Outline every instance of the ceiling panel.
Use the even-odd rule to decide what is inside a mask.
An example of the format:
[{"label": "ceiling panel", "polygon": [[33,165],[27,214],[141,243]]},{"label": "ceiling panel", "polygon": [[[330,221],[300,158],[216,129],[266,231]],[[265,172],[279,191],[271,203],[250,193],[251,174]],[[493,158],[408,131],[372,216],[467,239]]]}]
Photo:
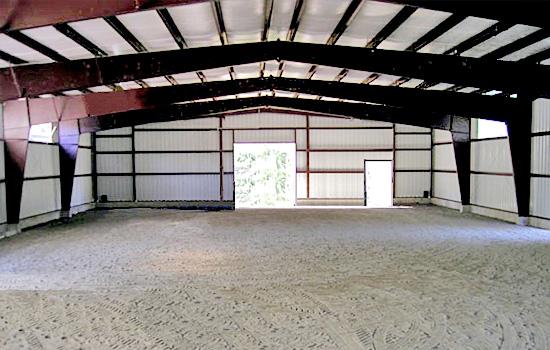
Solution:
[{"label": "ceiling panel", "polygon": [[151,87],[170,86],[171,84],[166,78],[162,77],[155,77],[153,78],[143,79],[143,81],[149,85]]},{"label": "ceiling panel", "polygon": [[400,87],[409,88],[414,88],[423,82],[423,80],[422,79],[418,79],[414,78],[416,79],[411,79],[408,81],[400,85]]},{"label": "ceiling panel", "polygon": [[110,92],[114,91],[110,88],[106,86],[97,86],[93,87],[89,87],[88,89],[93,92]]},{"label": "ceiling panel", "polygon": [[181,73],[172,75],[172,76],[178,83],[179,84],[185,84],[200,83],[201,81],[195,72],[189,72],[185,73]]},{"label": "ceiling panel", "polygon": [[5,68],[10,66],[10,64],[9,63],[5,61],[0,59],[0,68]]},{"label": "ceiling panel", "polygon": [[21,31],[25,34],[40,43],[59,53],[59,54],[70,59],[81,59],[94,57],[92,54],[74,41],[58,31],[53,26],[46,26],[48,27],[43,27],[25,30]]},{"label": "ceiling panel", "polygon": [[516,61],[522,59],[531,55],[537,53],[550,47],[550,38],[548,38],[533,44],[521,50],[515,52],[509,55],[502,58],[503,60],[508,61]]},{"label": "ceiling panel", "polygon": [[439,83],[435,85],[428,88],[427,90],[445,90],[453,86],[454,86],[454,84],[446,83]]},{"label": "ceiling panel", "polygon": [[132,34],[150,51],[159,51],[180,49],[176,43],[160,17],[155,11],[141,11],[134,13],[116,16]]},{"label": "ceiling panel", "polygon": [[462,53],[461,56],[474,57],[480,57],[501,47],[505,45],[515,41],[536,31],[539,28],[523,25],[516,25],[511,28],[501,33]]},{"label": "ceiling panel", "polygon": [[270,28],[268,35],[268,40],[274,41],[278,39],[281,40],[285,40],[288,32],[294,9],[297,0],[273,0],[273,10],[271,23]]},{"label": "ceiling panel", "polygon": [[328,0],[309,0],[305,2],[305,8],[295,39],[295,41],[312,43],[325,44],[342,16],[345,12],[351,0],[342,0],[338,1]]},{"label": "ceiling panel", "polygon": [[246,64],[234,66],[234,70],[236,74],[236,78],[239,79],[243,79],[256,78],[260,76],[260,63],[253,63],[251,64]]},{"label": "ceiling panel", "polygon": [[125,82],[120,82],[119,84],[124,90],[128,90],[137,89],[141,88],[141,86],[135,82],[133,81],[129,81]]},{"label": "ceiling panel", "polygon": [[342,69],[340,68],[325,66],[318,66],[315,73],[312,78],[312,79],[317,80],[329,80],[331,81],[335,79]]},{"label": "ceiling panel", "polygon": [[202,71],[208,81],[213,81],[230,80],[231,78],[229,74],[229,71],[227,67],[220,67],[222,68],[218,68],[206,70]]},{"label": "ceiling panel", "polygon": [[294,62],[285,62],[285,64],[283,70],[283,74],[282,76],[286,78],[293,78],[304,79],[307,74],[310,68],[310,65],[302,63]]},{"label": "ceiling panel", "polygon": [[72,28],[109,54],[110,55],[118,55],[135,53],[135,51],[113,28],[102,19],[92,19],[68,24],[72,27]]},{"label": "ceiling panel", "polygon": [[277,76],[279,64],[279,62],[273,60],[271,61],[267,61],[265,67],[264,71],[264,75],[265,77],[272,76],[274,77]]},{"label": "ceiling panel", "polygon": [[369,84],[371,85],[375,85],[388,86],[396,80],[400,78],[399,76],[383,74],[382,73],[379,77]]},{"label": "ceiling panel", "polygon": [[49,58],[11,38],[4,34],[0,34],[0,51],[3,51],[11,55],[24,60],[31,63],[49,63],[54,62]]},{"label": "ceiling panel", "polygon": [[252,42],[260,41],[264,23],[263,24],[264,12],[264,0],[234,0],[230,1],[221,1],[223,15],[229,43],[233,44],[237,43]]},{"label": "ceiling panel", "polygon": [[168,10],[174,20],[182,35],[189,47],[197,47],[221,45],[221,44],[212,7],[211,2],[204,2],[194,4],[175,7],[170,7]]},{"label": "ceiling panel", "polygon": [[363,71],[352,70],[348,70],[348,72],[346,76],[342,79],[342,82],[353,83],[362,83],[371,73]]}]

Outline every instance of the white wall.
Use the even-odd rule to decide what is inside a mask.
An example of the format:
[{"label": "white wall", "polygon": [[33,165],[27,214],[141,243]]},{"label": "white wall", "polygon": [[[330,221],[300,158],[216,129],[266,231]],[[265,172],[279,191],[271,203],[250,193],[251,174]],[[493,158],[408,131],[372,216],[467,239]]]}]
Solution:
[{"label": "white wall", "polygon": [[533,104],[532,144],[531,179],[531,183],[530,224],[550,229],[550,99],[538,99]]}]

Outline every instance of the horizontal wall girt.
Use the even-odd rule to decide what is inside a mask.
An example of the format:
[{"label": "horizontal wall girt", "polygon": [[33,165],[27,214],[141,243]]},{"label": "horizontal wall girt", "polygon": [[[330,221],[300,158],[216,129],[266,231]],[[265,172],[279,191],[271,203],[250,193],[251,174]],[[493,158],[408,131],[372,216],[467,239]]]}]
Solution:
[{"label": "horizontal wall girt", "polygon": [[133,110],[152,108],[173,103],[266,90],[278,90],[382,104],[413,109],[420,111],[450,113],[461,115],[506,121],[518,115],[519,107],[518,100],[504,97],[441,91],[433,91],[416,89],[314,80],[269,77],[193,84],[80,95],[76,96],[60,96],[9,101],[5,102],[6,106],[19,105],[23,110],[28,106],[31,125],[64,120],[71,120]]},{"label": "horizontal wall girt", "polygon": [[95,58],[58,63],[27,65],[0,69],[0,100],[4,101],[21,97],[30,97],[72,89],[76,89],[187,72],[273,60],[291,61],[342,68],[397,75],[431,81],[438,81],[474,87],[500,90],[513,93],[521,92],[542,96],[550,93],[550,88],[544,83],[550,79],[550,68],[539,65],[517,62],[495,61],[466,57],[351,47],[277,41],[195,48],[190,49]]}]

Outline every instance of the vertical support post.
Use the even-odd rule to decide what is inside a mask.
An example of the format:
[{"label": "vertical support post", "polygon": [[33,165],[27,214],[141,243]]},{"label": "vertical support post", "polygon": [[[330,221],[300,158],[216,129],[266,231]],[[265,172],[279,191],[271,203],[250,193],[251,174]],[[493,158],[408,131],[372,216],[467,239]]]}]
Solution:
[{"label": "vertical support post", "polygon": [[224,191],[224,176],[223,155],[223,120],[221,115],[219,118],[219,158],[220,180],[220,187],[219,191],[220,191],[219,195],[220,201],[223,201],[224,199],[223,195]]},{"label": "vertical support post", "polygon": [[452,136],[453,145],[455,156],[460,192],[461,196],[462,212],[466,212],[470,211],[470,172],[471,160],[470,137],[470,119],[459,117],[452,117],[450,129]]},{"label": "vertical support post", "polygon": [[531,163],[531,139],[532,117],[532,100],[522,100],[522,115],[512,119],[507,124],[508,134],[512,161],[517,204],[519,223],[525,225],[530,213],[530,185]]},{"label": "vertical support post", "polygon": [[60,215],[61,219],[66,219],[70,218],[71,203],[74,180],[75,171],[80,135],[78,120],[61,120],[58,125],[60,178],[61,200],[61,211]]},{"label": "vertical support post", "polygon": [[434,130],[432,127],[430,130],[430,191],[429,189],[430,197],[430,201],[432,197],[433,199],[434,193],[433,191],[434,187],[434,171],[433,173],[434,167]]},{"label": "vertical support post", "polygon": [[28,100],[21,103],[13,104],[4,104],[3,113],[5,148],[5,177],[6,199],[6,211],[8,227],[8,231],[19,231],[18,225],[19,221],[21,205],[23,187],[25,166],[28,148],[28,141],[30,129],[30,118],[29,117]]},{"label": "vertical support post", "polygon": [[[397,124],[393,123],[392,128],[392,134],[393,138],[392,143],[392,187],[393,185],[392,192],[392,204],[395,204],[396,190],[396,125]],[[365,167],[363,167],[363,172],[365,172]],[[366,195],[365,197],[365,206],[366,204]],[[365,181],[365,186],[366,186],[366,182]],[[365,193],[366,191],[366,187],[365,188]]]},{"label": "vertical support post", "polygon": [[306,198],[309,199],[310,197],[310,120],[309,115],[306,115]]},{"label": "vertical support post", "polygon": [[135,135],[135,128],[133,125],[131,128],[131,147],[132,169],[132,201],[135,202],[137,201],[137,194],[136,173],[136,166]]},{"label": "vertical support post", "polygon": [[98,188],[97,179],[97,163],[96,142],[96,133],[92,131],[91,135],[92,157],[91,171],[92,173],[92,192],[94,203],[97,203],[98,199],[98,195],[97,186]]}]

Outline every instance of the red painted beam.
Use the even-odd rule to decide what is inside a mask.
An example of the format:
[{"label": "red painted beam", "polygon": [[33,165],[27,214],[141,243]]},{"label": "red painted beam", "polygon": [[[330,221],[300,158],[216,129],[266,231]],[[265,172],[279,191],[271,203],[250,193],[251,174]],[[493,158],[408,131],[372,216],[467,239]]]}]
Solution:
[{"label": "red painted beam", "polygon": [[6,32],[61,23],[77,21],[93,18],[111,16],[140,11],[204,2],[208,0],[0,0],[0,32]]}]

